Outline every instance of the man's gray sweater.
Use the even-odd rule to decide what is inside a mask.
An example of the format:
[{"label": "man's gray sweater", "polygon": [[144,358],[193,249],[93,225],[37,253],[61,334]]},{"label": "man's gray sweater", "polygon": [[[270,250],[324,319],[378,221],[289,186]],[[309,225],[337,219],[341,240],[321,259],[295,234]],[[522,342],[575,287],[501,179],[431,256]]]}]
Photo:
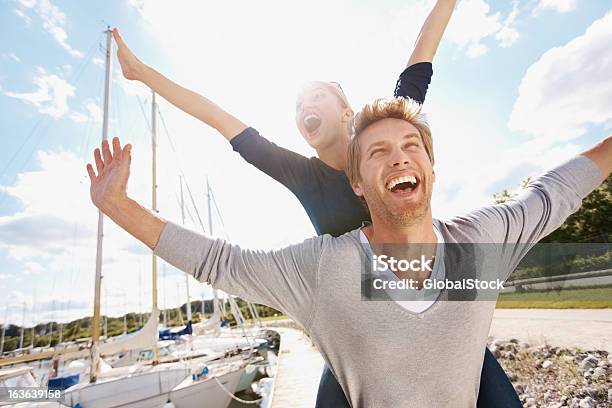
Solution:
[{"label": "man's gray sweater", "polygon": [[[272,251],[247,250],[218,239],[212,239],[167,222],[154,252],[172,265],[225,292],[281,310],[303,326],[334,373],[353,407],[476,407],[485,346],[495,305],[495,299],[478,300],[454,301],[452,291],[443,290],[435,304],[422,313],[412,313],[393,301],[364,301],[362,290],[365,252],[357,229],[337,238],[327,235],[307,239],[303,243]],[[533,244],[560,226],[567,217],[578,209],[584,197],[599,185],[602,177],[596,165],[585,156],[579,156],[533,180],[519,196],[503,204],[481,208],[466,215],[448,220],[434,220],[445,244],[470,243],[497,243],[497,249],[484,251],[482,262],[474,262],[456,251],[445,251],[444,263],[447,274],[456,278],[482,276],[481,270],[495,265],[495,276],[505,280]]]}]

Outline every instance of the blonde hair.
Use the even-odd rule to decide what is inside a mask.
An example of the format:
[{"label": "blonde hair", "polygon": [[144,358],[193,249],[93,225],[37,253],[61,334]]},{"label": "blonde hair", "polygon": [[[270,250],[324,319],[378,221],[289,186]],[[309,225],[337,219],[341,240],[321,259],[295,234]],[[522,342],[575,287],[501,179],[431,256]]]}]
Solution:
[{"label": "blonde hair", "polygon": [[400,98],[385,99],[381,98],[375,100],[371,103],[365,105],[361,111],[355,116],[354,127],[354,135],[349,144],[347,155],[347,175],[351,183],[360,180],[361,149],[360,142],[360,136],[365,129],[372,124],[383,119],[392,118],[404,120],[413,125],[418,131],[420,135],[426,151],[431,161],[432,165],[434,164],[433,141],[430,129],[421,110],[421,105],[412,99],[400,97]]}]

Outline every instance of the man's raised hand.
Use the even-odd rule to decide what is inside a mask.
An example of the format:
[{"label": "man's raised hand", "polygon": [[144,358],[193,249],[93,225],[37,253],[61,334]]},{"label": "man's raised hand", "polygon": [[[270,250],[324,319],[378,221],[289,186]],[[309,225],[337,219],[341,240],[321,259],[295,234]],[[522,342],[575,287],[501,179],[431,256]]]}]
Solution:
[{"label": "man's raised hand", "polygon": [[129,80],[139,80],[144,65],[132,52],[128,47],[121,36],[118,29],[114,28],[112,31],[114,39],[117,45],[117,55],[122,71],[124,77]]},{"label": "man's raised hand", "polygon": [[91,164],[87,163],[87,169],[91,182],[90,193],[92,201],[102,212],[107,213],[122,201],[127,199],[127,183],[130,173],[131,151],[132,146],[128,143],[122,149],[119,138],[115,137],[112,142],[113,147],[113,151],[111,152],[108,141],[102,141],[101,151],[98,147],[94,151],[94,157],[97,173]]}]

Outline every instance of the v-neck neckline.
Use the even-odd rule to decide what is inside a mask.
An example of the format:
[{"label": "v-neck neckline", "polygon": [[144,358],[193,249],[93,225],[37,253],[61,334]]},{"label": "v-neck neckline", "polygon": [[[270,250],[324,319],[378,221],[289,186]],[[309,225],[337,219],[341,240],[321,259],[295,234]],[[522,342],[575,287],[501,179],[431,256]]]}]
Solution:
[{"label": "v-neck neckline", "polygon": [[[395,300],[391,298],[389,294],[386,295],[391,299],[383,301],[390,310],[406,316],[415,317],[420,319],[424,318],[425,314],[431,312],[440,307],[439,304],[444,302],[443,297],[448,296],[446,288],[442,288],[438,293],[434,302],[426,309],[420,312],[412,311],[403,307]],[[371,249],[367,249],[363,247],[362,236],[365,238],[368,246],[371,244],[362,230],[365,225],[359,228],[358,240],[362,249],[367,251],[371,254],[372,253]],[[438,225],[436,224],[437,220],[433,219],[434,232],[438,240],[438,244],[445,244]],[[445,268],[444,261],[444,255],[434,261],[434,268],[441,267],[439,263],[440,261]],[[370,255],[367,252],[366,256]],[[446,277],[446,272],[444,277]]]}]

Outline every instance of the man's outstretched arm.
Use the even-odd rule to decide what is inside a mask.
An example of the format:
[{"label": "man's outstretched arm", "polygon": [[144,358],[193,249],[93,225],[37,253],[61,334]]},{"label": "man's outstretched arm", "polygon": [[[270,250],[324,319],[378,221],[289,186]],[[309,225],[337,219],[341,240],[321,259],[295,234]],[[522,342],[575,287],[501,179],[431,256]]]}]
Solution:
[{"label": "man's outstretched arm", "polygon": [[106,140],[94,153],[96,170],[88,163],[87,169],[91,182],[90,192],[93,203],[105,214],[126,231],[154,250],[156,254],[177,268],[214,287],[254,302],[268,305],[286,313],[308,329],[313,312],[318,269],[325,242],[329,241],[329,236],[312,238],[300,244],[269,252],[246,250],[219,239],[215,239],[198,234],[166,221],[127,196],[127,183],[129,178],[131,157],[131,144],[122,148],[118,138],[114,138],[112,153]]},{"label": "man's outstretched arm", "polygon": [[247,128],[245,124],[202,95],[183,87],[169,79],[154,69],[140,61],[127,46],[117,29],[113,29],[113,36],[118,48],[117,55],[125,78],[131,80],[139,80],[178,108],[219,131],[228,141]]},{"label": "man's outstretched arm", "polygon": [[504,279],[514,270],[522,258],[536,243],[559,227],[568,217],[579,209],[584,198],[600,185],[612,172],[612,137],[608,137],[590,149],[582,153],[533,179],[521,192],[518,196],[498,205],[483,207],[462,218],[471,220],[471,224],[478,227],[477,234],[484,234],[483,242],[502,244],[508,244],[511,249],[502,251],[504,256],[502,264],[509,266],[505,271]]},{"label": "man's outstretched arm", "polygon": [[596,164],[600,171],[602,176],[602,181],[609,177],[612,172],[612,136],[609,136],[601,142],[596,145],[588,150],[581,154],[585,156],[592,160]]},{"label": "man's outstretched arm", "polygon": [[408,67],[420,62],[431,62],[436,54],[439,44],[448,24],[457,0],[438,0],[422,26],[416,41],[414,49],[406,65]]}]

